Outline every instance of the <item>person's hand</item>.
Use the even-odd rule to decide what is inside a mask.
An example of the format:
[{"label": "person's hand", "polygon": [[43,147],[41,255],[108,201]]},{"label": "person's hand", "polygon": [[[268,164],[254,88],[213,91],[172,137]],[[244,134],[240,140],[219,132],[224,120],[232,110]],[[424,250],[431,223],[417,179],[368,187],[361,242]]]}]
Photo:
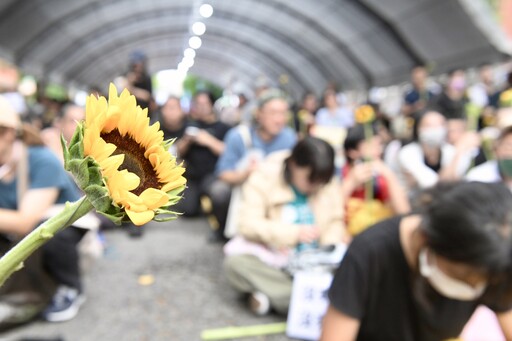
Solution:
[{"label": "person's hand", "polygon": [[382,159],[375,159],[377,160],[373,160],[369,163],[371,163],[374,174],[378,174],[384,176],[384,177],[388,177],[392,171],[385,163]]},{"label": "person's hand", "polygon": [[374,169],[372,162],[362,162],[364,163],[356,164],[350,171],[350,176],[352,180],[353,182],[354,180],[354,187],[358,187],[371,179],[373,175]]},{"label": "person's hand", "polygon": [[414,111],[418,111],[423,110],[426,106],[426,101],[424,100],[419,100],[415,102],[413,106],[414,110]]},{"label": "person's hand", "polygon": [[195,137],[195,143],[199,145],[207,147],[208,146],[212,144],[212,139],[214,139],[214,137],[205,130],[201,129],[200,129]]},{"label": "person's hand", "polygon": [[309,225],[302,225],[299,229],[299,242],[302,243],[311,243],[318,239],[320,236],[320,230],[318,227]]},{"label": "person's hand", "polygon": [[460,138],[456,145],[457,150],[461,152],[468,152],[473,150],[477,148],[481,145],[481,139],[480,135],[476,132],[472,131],[468,131],[463,134]]},{"label": "person's hand", "polygon": [[135,73],[133,72],[128,72],[126,76],[126,80],[128,84],[128,86],[133,86],[133,85],[136,81],[137,77]]}]

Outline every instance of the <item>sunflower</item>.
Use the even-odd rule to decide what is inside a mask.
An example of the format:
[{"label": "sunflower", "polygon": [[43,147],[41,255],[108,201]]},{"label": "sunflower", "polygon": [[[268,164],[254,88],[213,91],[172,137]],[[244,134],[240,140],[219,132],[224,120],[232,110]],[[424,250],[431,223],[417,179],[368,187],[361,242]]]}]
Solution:
[{"label": "sunflower", "polygon": [[500,106],[503,107],[507,107],[512,106],[512,89],[509,89],[509,90],[502,92],[500,96],[499,97]]},{"label": "sunflower", "polygon": [[[158,122],[150,126],[147,111],[136,105],[136,98],[125,89],[119,97],[115,86],[110,84],[108,101],[103,97],[88,96],[86,104],[86,117],[84,125],[76,130],[83,135],[74,139],[76,143],[83,142],[83,158],[93,160],[92,164],[97,166],[101,173],[102,181],[108,191],[108,196],[115,209],[98,209],[108,215],[122,216],[123,211],[135,225],[142,225],[155,218],[158,213],[174,213],[163,209],[179,201],[178,195],[183,189],[187,180],[183,177],[184,168],[176,164],[175,158],[169,153],[168,148],[172,142],[163,140],[163,133]],[[87,188],[91,187],[89,174],[84,190],[89,195]],[[97,183],[94,190],[98,191]]]},{"label": "sunflower", "polygon": [[369,105],[363,105],[356,109],[355,114],[355,118],[356,122],[360,124],[364,124],[369,123],[375,119],[375,113],[373,107]]}]

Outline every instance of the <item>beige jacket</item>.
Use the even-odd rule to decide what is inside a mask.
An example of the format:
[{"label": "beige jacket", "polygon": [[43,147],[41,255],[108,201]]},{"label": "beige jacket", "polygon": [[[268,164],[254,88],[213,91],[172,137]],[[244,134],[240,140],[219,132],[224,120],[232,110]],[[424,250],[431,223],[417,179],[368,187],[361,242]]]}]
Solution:
[{"label": "beige jacket", "polygon": [[[271,154],[251,175],[242,188],[242,201],[238,225],[238,232],[247,239],[273,247],[292,247],[298,244],[299,225],[285,223],[281,220],[283,207],[295,199],[293,189],[284,181],[284,161],[290,154],[289,150]],[[315,217],[316,224],[321,230],[320,244],[324,245],[342,242],[342,238],[346,234],[343,219],[343,207],[339,183],[334,179],[317,193],[309,198],[309,203]]]}]

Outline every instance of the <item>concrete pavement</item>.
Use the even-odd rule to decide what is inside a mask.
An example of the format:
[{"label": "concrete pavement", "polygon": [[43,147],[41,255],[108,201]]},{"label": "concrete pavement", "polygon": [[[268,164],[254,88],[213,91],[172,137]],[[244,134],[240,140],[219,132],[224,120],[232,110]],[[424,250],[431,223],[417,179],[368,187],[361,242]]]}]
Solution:
[{"label": "concrete pavement", "polygon": [[[245,304],[227,284],[222,272],[222,245],[207,243],[209,228],[204,218],[190,219],[181,218],[167,223],[150,223],[145,228],[143,238],[130,238],[125,230],[119,228],[104,232],[107,247],[104,256],[96,260],[84,275],[87,300],[77,317],[72,321],[61,323],[49,323],[37,321],[0,336],[0,341],[15,341],[32,338],[51,339],[61,339],[67,341],[151,341],[155,340],[190,341],[200,340],[202,330],[230,326],[246,326],[286,321],[284,317],[275,315],[260,317],[254,316],[247,308]],[[239,339],[250,341],[279,341],[291,340],[282,334]],[[141,275],[148,275],[141,279],[151,285],[140,285],[139,280]]]}]

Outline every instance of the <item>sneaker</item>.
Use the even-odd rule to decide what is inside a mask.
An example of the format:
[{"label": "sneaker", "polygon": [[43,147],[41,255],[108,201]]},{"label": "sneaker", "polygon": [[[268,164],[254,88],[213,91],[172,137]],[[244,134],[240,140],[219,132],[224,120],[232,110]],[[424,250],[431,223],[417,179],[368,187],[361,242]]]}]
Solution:
[{"label": "sneaker", "polygon": [[250,294],[248,304],[249,302],[249,307],[251,311],[255,314],[259,316],[267,315],[270,311],[270,301],[267,295],[264,294],[260,292],[257,292]]},{"label": "sneaker", "polygon": [[50,303],[43,312],[42,315],[43,319],[49,322],[58,322],[67,321],[73,319],[77,314],[81,305],[85,302],[85,297],[76,289],[67,286],[61,285],[57,290]]}]

